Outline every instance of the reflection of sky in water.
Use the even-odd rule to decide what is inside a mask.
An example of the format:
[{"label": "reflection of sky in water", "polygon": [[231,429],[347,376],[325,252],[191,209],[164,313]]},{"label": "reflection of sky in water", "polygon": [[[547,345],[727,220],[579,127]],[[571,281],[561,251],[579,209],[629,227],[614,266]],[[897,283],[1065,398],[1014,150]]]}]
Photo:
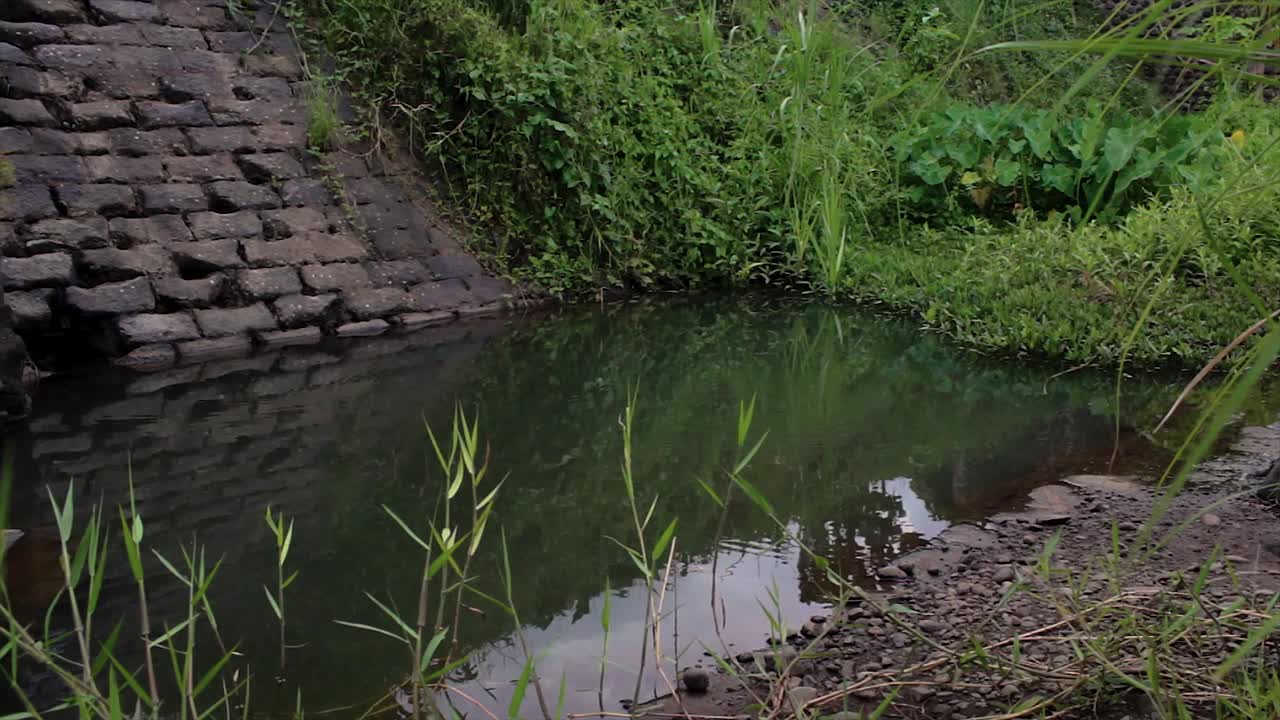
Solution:
[{"label": "reflection of sky in water", "polygon": [[[713,565],[709,557],[675,567],[665,598],[662,626],[662,644],[667,676],[676,683],[679,669],[697,664],[712,668],[714,661],[703,653],[734,654],[764,647],[771,627],[765,611],[785,623],[790,633],[813,614],[826,614],[827,604],[805,601],[793,590],[804,582],[797,568],[802,550],[790,540],[772,544],[725,541],[717,554],[715,594],[724,601],[711,608]],[[585,608],[573,607],[556,616],[545,628],[527,627],[524,636],[536,658],[549,703],[554,703],[563,677],[569,706],[619,711],[618,701],[633,693],[648,595],[642,582],[611,593],[608,659],[601,693],[604,593],[593,596]],[[485,697],[502,708],[508,707],[525,660],[510,636],[482,650],[485,661],[479,677],[462,687],[468,694]],[[950,523],[931,515],[923,500],[911,490],[911,478],[897,477],[873,484],[878,491],[900,498],[903,511],[896,519],[903,532],[929,539],[941,533]],[[654,670],[650,654],[640,699],[662,695],[670,690]],[[538,713],[537,699],[531,690],[524,699],[524,711],[531,716]],[[796,536],[802,529],[797,523],[788,523],[788,533]],[[722,620],[720,632],[716,633],[716,619]]]}]

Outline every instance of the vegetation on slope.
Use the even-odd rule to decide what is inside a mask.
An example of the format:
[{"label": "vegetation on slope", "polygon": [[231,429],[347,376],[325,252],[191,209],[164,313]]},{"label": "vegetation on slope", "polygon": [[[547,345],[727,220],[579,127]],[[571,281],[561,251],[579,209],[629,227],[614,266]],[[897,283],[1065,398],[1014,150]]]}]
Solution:
[{"label": "vegetation on slope", "polygon": [[[341,72],[383,122],[403,126],[422,155],[438,167],[458,205],[489,234],[480,249],[508,269],[560,293],[623,285],[644,289],[763,284],[809,289],[890,306],[977,348],[1098,362],[1176,363],[1200,363],[1260,317],[1254,297],[1274,297],[1280,285],[1275,255],[1280,217],[1271,144],[1276,124],[1250,94],[1225,84],[1209,111],[1181,116],[1139,81],[1141,67],[1064,50],[1054,53],[974,53],[993,42],[1089,37],[1106,19],[1069,0],[1030,5],[983,2],[742,0],[730,6],[665,0],[299,0]],[[1143,318],[1155,319],[1136,345],[1126,339]]]}]

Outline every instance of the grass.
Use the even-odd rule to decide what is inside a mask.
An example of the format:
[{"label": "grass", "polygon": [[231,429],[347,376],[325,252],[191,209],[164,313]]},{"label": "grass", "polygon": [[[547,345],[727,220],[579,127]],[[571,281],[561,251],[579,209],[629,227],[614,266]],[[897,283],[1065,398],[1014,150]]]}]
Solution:
[{"label": "grass", "polygon": [[16,183],[15,170],[11,162],[0,158],[0,188],[12,187]]},{"label": "grass", "polygon": [[[400,127],[426,162],[441,173],[457,205],[495,241],[474,246],[510,271],[569,296],[619,284],[642,289],[776,285],[890,307],[979,350],[1101,364],[1193,365],[1261,317],[1244,302],[1222,300],[1243,285],[1263,297],[1280,285],[1274,255],[1277,227],[1270,183],[1280,167],[1270,144],[1278,129],[1247,80],[1227,74],[1242,39],[1178,47],[1218,53],[1218,103],[1194,118],[1195,130],[1211,141],[1196,159],[1158,140],[1149,147],[1172,158],[1159,174],[1151,151],[1129,146],[1126,112],[1159,129],[1167,121],[1169,100],[1141,81],[1145,66],[1119,49],[1135,42],[1142,18],[1110,23],[1078,3],[882,0],[864,3],[750,0],[722,4],[632,0],[604,5],[584,0],[484,2],[480,0],[298,0],[320,43],[338,59],[339,75],[383,121]],[[1093,133],[1040,165],[981,152],[970,159],[978,187],[938,178],[945,202],[936,208],[918,204],[923,181],[902,163],[900,139],[918,136],[931,114],[998,102],[1048,110],[1052,123]],[[1003,182],[1032,190],[1050,178],[1067,192],[1067,206],[993,215],[970,198],[1001,196]],[[1195,247],[1161,273],[1152,273],[1183,228],[1205,223],[1217,228],[1215,245]],[[1205,197],[1257,180],[1263,200],[1204,208]],[[1127,331],[1152,296],[1151,315],[1171,321],[1126,347]],[[1153,180],[1116,210],[1101,201],[1136,175]],[[959,157],[969,153],[941,136],[932,152]]]},{"label": "grass", "polygon": [[333,149],[342,140],[343,124],[338,111],[338,93],[332,77],[326,76],[312,76],[307,80],[304,98],[306,114],[307,145],[310,150],[322,153]]}]

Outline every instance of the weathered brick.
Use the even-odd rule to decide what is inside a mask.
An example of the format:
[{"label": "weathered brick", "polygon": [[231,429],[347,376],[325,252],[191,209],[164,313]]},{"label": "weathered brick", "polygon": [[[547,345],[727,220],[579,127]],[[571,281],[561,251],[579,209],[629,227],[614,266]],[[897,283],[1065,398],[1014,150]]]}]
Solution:
[{"label": "weathered brick", "polygon": [[194,311],[198,325],[206,337],[219,337],[229,335],[243,334],[253,331],[273,330],[278,328],[275,317],[264,303],[258,303],[247,307],[204,309]]},{"label": "weathered brick", "polygon": [[149,281],[144,276],[117,283],[105,283],[91,288],[69,287],[66,291],[65,300],[68,306],[85,315],[117,315],[134,312],[149,312],[155,308],[155,298]]},{"label": "weathered brick", "polygon": [[69,41],[76,44],[105,44],[138,45],[146,44],[139,25],[128,23],[120,23],[101,26],[88,24],[70,25],[63,28]]},{"label": "weathered brick", "polygon": [[83,182],[85,178],[83,162],[80,157],[62,156],[12,155],[7,157],[14,167],[16,184],[57,183],[72,183]]},{"label": "weathered brick", "polygon": [[[45,128],[31,128],[32,147],[35,154],[50,155],[77,155],[94,156],[106,154],[110,151],[109,136],[102,132],[73,133]],[[86,180],[92,179],[88,175],[86,166]]]},{"label": "weathered brick", "polygon": [[267,153],[249,154],[237,156],[236,161],[243,173],[245,179],[254,183],[264,183],[301,177],[306,174],[301,164],[288,153],[278,152]]},{"label": "weathered brick", "polygon": [[65,40],[65,32],[56,24],[51,24],[35,22],[15,22],[0,20],[0,41],[6,42],[22,48],[30,48],[41,44],[58,43]]},{"label": "weathered brick", "polygon": [[247,297],[253,299],[270,299],[282,296],[300,293],[302,289],[297,270],[291,267],[274,267],[268,268],[240,270],[236,276],[236,283],[242,293]]},{"label": "weathered brick", "polygon": [[168,103],[152,101],[140,101],[134,103],[134,110],[138,117],[138,126],[144,129],[153,129],[169,127],[194,127],[211,126],[213,122],[203,102],[198,100],[181,103]]},{"label": "weathered brick", "polygon": [[18,329],[35,329],[47,327],[52,321],[52,312],[50,303],[56,291],[46,288],[26,291],[13,291],[5,293],[5,302],[13,316],[14,326]]},{"label": "weathered brick", "polygon": [[280,197],[270,188],[241,181],[225,181],[208,184],[208,189],[212,210],[227,212],[241,210],[258,210],[278,208],[282,205]]},{"label": "weathered brick", "polygon": [[306,145],[306,128],[302,125],[274,124],[267,124],[253,127],[253,132],[263,150],[276,150],[303,149]]},{"label": "weathered brick", "polygon": [[196,240],[205,240],[225,238],[256,238],[262,234],[262,223],[254,211],[242,211],[233,213],[202,212],[189,214],[188,221]]},{"label": "weathered brick", "polygon": [[309,243],[300,238],[288,238],[283,240],[268,241],[248,239],[242,243],[246,259],[251,267],[298,266],[316,261],[314,250]]},{"label": "weathered brick", "polygon": [[19,99],[64,98],[76,95],[80,90],[79,84],[60,71],[9,65],[11,66],[0,66],[0,73],[8,82],[6,93],[9,97]]},{"label": "weathered brick", "polygon": [[196,29],[175,27],[153,24],[141,24],[140,27],[143,35],[148,44],[159,46],[203,49],[207,45],[201,32]]},{"label": "weathered brick", "polygon": [[109,237],[119,247],[127,249],[139,245],[190,242],[194,237],[180,214],[166,214],[140,218],[113,218],[109,224]]},{"label": "weathered brick", "polygon": [[27,154],[32,153],[32,141],[30,131],[24,128],[10,127],[0,127],[0,155],[17,154]]},{"label": "weathered brick", "polygon": [[158,343],[169,343],[195,339],[199,337],[200,333],[192,317],[186,312],[165,314],[142,314],[125,316],[117,319],[116,326],[124,342],[131,346]]},{"label": "weathered brick", "polygon": [[34,99],[22,99],[0,98],[0,124],[9,125],[23,125],[43,127],[56,127],[59,123],[49,112],[41,101]]},{"label": "weathered brick", "polygon": [[413,310],[421,312],[427,312],[441,310],[452,310],[473,301],[474,297],[469,291],[464,283],[458,279],[452,279],[418,285],[409,291],[409,303]]},{"label": "weathered brick", "polygon": [[57,216],[58,212],[52,200],[49,188],[44,185],[25,185],[14,188],[0,190],[0,220],[23,220],[28,221]]},{"label": "weathered brick", "polygon": [[138,347],[112,362],[117,365],[135,370],[144,372],[160,370],[171,367],[176,361],[176,352],[172,344],[160,343]]},{"label": "weathered brick", "polygon": [[116,100],[66,104],[61,111],[68,124],[73,130],[82,131],[102,130],[133,125],[133,118],[129,110],[129,102]]},{"label": "weathered brick", "polygon": [[107,57],[117,72],[145,75],[157,78],[171,74],[184,72],[178,52],[172,49],[157,47],[130,47],[128,48],[112,48]]},{"label": "weathered brick", "polygon": [[201,49],[180,49],[176,52],[185,72],[192,73],[199,73],[220,74],[229,76],[238,70],[238,56],[234,54],[217,52]]},{"label": "weathered brick", "polygon": [[225,277],[220,274],[213,274],[203,278],[188,280],[180,278],[163,278],[153,280],[154,291],[160,300],[179,307],[207,307],[212,305],[220,295],[225,283]]},{"label": "weathered brick", "polygon": [[227,180],[241,180],[242,176],[240,169],[228,153],[212,155],[199,155],[167,158],[164,163],[171,182],[186,182],[203,183]]},{"label": "weathered brick", "polygon": [[164,165],[159,157],[134,157],[106,155],[85,158],[86,178],[94,182],[141,183],[162,182],[165,178]]},{"label": "weathered brick", "polygon": [[112,217],[137,213],[138,203],[132,188],[127,185],[103,184],[63,184],[56,188],[58,199],[69,217],[84,217],[89,216]]},{"label": "weathered brick", "polygon": [[359,289],[343,294],[344,303],[353,316],[359,319],[369,319],[383,317],[404,311],[410,308],[408,294],[403,290],[398,288],[383,287]]},{"label": "weathered brick", "polygon": [[78,265],[85,275],[107,282],[126,280],[144,275],[155,278],[177,275],[177,269],[168,251],[157,245],[143,245],[125,250],[112,248],[88,250],[79,254]]},{"label": "weathered brick", "polygon": [[203,210],[208,209],[208,199],[202,187],[195,184],[159,184],[141,187],[144,211],[148,213],[170,213]]},{"label": "weathered brick", "polygon": [[322,180],[310,178],[295,178],[283,183],[280,194],[285,206],[306,206],[319,207],[333,204],[333,194],[325,185]]},{"label": "weathered brick", "polygon": [[339,337],[365,337],[374,336],[382,334],[388,330],[390,326],[386,321],[378,319],[349,323],[336,327],[335,334]]},{"label": "weathered brick", "polygon": [[6,0],[0,8],[0,19],[8,21],[23,22],[38,22],[58,24],[71,23],[83,20],[84,15],[80,5],[73,0]]},{"label": "weathered brick", "polygon": [[109,246],[107,220],[100,218],[86,218],[82,220],[59,218],[50,218],[33,223],[24,228],[19,235],[29,253],[34,254],[101,248]]},{"label": "weathered brick", "polygon": [[170,246],[170,251],[181,272],[185,274],[203,274],[226,269],[244,267],[244,261],[239,255],[239,243],[233,239],[222,239],[175,244]]},{"label": "weathered brick", "polygon": [[366,264],[372,283],[376,286],[407,288],[428,281],[433,277],[423,264],[415,260],[393,260],[372,262]]},{"label": "weathered brick", "polygon": [[224,5],[219,2],[201,2],[197,0],[157,0],[157,5],[170,25],[208,30],[223,30],[232,28],[234,24],[228,16]]},{"label": "weathered brick", "polygon": [[117,68],[112,66],[100,67],[94,66],[76,71],[83,75],[85,84],[93,87],[96,94],[112,99],[133,100],[156,99],[159,95],[158,78],[166,73],[159,72],[154,73],[142,70]]},{"label": "weathered brick", "polygon": [[242,31],[209,31],[204,34],[211,50],[219,52],[238,52],[248,50],[255,45],[256,38],[253,33]]},{"label": "weathered brick", "polygon": [[227,152],[256,152],[261,144],[249,127],[220,127],[216,128],[193,128],[188,131],[193,151],[197,154],[205,154]]},{"label": "weathered brick", "polygon": [[304,123],[306,119],[305,108],[294,103],[283,103],[268,99],[243,100],[233,97],[210,98],[209,109],[216,125],[266,125],[278,123],[291,124]]},{"label": "weathered brick", "polygon": [[296,234],[316,232],[327,232],[329,227],[329,221],[323,213],[314,208],[300,207],[262,211],[263,231],[268,238],[284,238]]},{"label": "weathered brick", "polygon": [[102,46],[88,45],[51,44],[38,46],[34,51],[34,55],[37,61],[49,68],[74,70],[94,67],[109,68],[110,64],[108,49]]},{"label": "weathered brick", "polygon": [[344,233],[308,233],[303,236],[312,244],[317,260],[322,263],[365,260],[370,256],[368,250],[351,235]]},{"label": "weathered brick", "polygon": [[163,77],[159,79],[159,89],[162,96],[167,102],[178,103],[199,100],[207,103],[217,98],[234,98],[228,77],[219,73],[205,73],[201,74],[185,73],[181,75]]},{"label": "weathered brick", "polygon": [[295,328],[312,324],[330,324],[335,320],[338,307],[338,297],[334,294],[324,294],[320,295],[294,295],[282,297],[272,301],[271,305],[281,325],[286,328]]},{"label": "weathered brick", "polygon": [[307,327],[290,330],[271,331],[257,333],[255,336],[260,344],[266,348],[281,348],[313,345],[319,342],[324,336],[318,327]]},{"label": "weathered brick", "polygon": [[44,286],[68,286],[75,280],[75,271],[70,255],[63,253],[50,253],[24,258],[0,258],[0,280],[5,290],[14,289],[18,290]]},{"label": "weathered brick", "polygon": [[247,72],[257,75],[298,79],[302,77],[302,69],[297,59],[287,55],[275,55],[255,54],[248,56],[245,60],[244,67]]},{"label": "weathered brick", "polygon": [[102,21],[109,23],[138,22],[155,22],[161,19],[159,10],[153,5],[145,2],[137,2],[133,0],[87,0],[91,11]]},{"label": "weathered brick", "polygon": [[182,131],[177,129],[163,129],[148,131],[129,129],[116,129],[108,132],[113,153],[129,156],[164,155],[185,155],[188,151],[188,141]]},{"label": "weathered brick", "polygon": [[371,280],[366,270],[357,263],[335,263],[327,265],[307,265],[301,269],[302,280],[308,289],[318,292],[324,292],[337,290],[348,292],[371,285]]},{"label": "weathered brick", "polygon": [[237,77],[233,81],[234,96],[244,99],[283,100],[292,100],[292,91],[287,81],[282,78],[261,77]]}]

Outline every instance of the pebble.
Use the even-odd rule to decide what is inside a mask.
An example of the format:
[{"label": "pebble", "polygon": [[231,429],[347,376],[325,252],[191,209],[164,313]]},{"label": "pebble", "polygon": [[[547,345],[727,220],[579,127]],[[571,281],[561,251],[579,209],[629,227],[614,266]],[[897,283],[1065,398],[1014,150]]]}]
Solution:
[{"label": "pebble", "polygon": [[890,564],[879,569],[877,573],[880,578],[897,580],[906,578],[907,574],[905,571],[896,565]]},{"label": "pebble", "polygon": [[1217,514],[1207,513],[1201,517],[1201,522],[1206,525],[1212,526],[1216,526],[1221,523],[1221,519]]},{"label": "pebble", "polygon": [[1135,523],[1130,521],[1124,521],[1117,524],[1119,530],[1127,532],[1132,532],[1137,530],[1139,526]]},{"label": "pebble", "polygon": [[1015,578],[1015,573],[1012,567],[1008,565],[1002,565],[997,567],[993,575],[993,582],[1000,583],[1011,581]]},{"label": "pebble", "polygon": [[706,671],[699,668],[691,668],[684,671],[682,678],[685,687],[689,692],[699,694],[706,692],[709,688],[710,680],[709,675]]}]

